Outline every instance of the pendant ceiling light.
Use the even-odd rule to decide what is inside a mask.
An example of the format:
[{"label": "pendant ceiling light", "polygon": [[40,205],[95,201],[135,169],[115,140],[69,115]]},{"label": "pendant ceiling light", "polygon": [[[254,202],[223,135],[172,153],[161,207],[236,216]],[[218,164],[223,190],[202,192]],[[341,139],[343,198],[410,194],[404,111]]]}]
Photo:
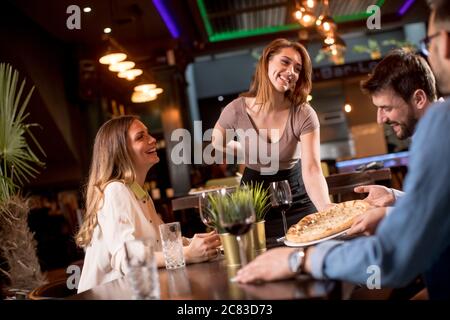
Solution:
[{"label": "pendant ceiling light", "polygon": [[157,88],[155,84],[154,84],[147,83],[136,86],[131,98],[132,102],[137,103],[146,102],[151,101],[157,99],[157,95],[162,93],[164,89],[160,88]]},{"label": "pendant ceiling light", "polygon": [[298,21],[303,27],[310,27],[314,25],[316,20],[316,17],[311,9],[303,7],[299,7],[296,11],[295,13],[295,17]]},{"label": "pendant ceiling light", "polygon": [[156,84],[144,83],[145,84],[141,84],[135,87],[134,86],[134,91],[140,91],[142,92],[149,91],[156,88],[157,87]]},{"label": "pendant ceiling light", "polygon": [[329,44],[328,45],[325,41],[332,38],[328,38],[324,40],[324,44],[322,48],[325,52],[330,54],[333,55],[337,55],[345,53],[346,49],[346,43],[340,36],[336,35],[332,39],[334,39],[333,43]]},{"label": "pendant ceiling light", "polygon": [[132,69],[121,72],[119,72],[118,75],[119,78],[124,78],[130,81],[134,80],[136,77],[142,75],[143,71],[144,70],[138,69]]},{"label": "pendant ceiling light", "polygon": [[108,69],[111,71],[116,72],[122,72],[134,68],[135,64],[134,62],[130,61],[124,61],[114,64],[110,65]]},{"label": "pendant ceiling light", "polygon": [[128,56],[124,53],[117,51],[113,51],[112,49],[108,49],[106,53],[99,59],[99,62],[102,64],[107,64],[109,65],[118,63],[124,61],[127,57]]},{"label": "pendant ceiling light", "polygon": [[317,30],[321,35],[326,37],[335,33],[337,29],[337,25],[333,18],[330,16],[329,11],[329,7],[328,0],[324,0],[324,11],[319,17],[316,21],[316,24]]},{"label": "pendant ceiling light", "polygon": [[134,103],[142,103],[151,101],[156,100],[157,96],[156,94],[152,95],[154,94],[145,93],[145,92],[136,91],[132,93],[131,100]]},{"label": "pendant ceiling light", "polygon": [[314,9],[317,5],[318,0],[303,0],[302,3],[303,7],[311,9]]}]

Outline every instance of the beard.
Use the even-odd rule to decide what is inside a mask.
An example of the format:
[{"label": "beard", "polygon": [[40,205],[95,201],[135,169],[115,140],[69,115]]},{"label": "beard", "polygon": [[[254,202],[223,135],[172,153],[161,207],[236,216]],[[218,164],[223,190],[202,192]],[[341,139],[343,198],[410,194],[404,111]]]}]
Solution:
[{"label": "beard", "polygon": [[[418,120],[414,115],[413,112],[408,112],[407,117],[404,122],[388,121],[387,120],[386,124],[390,125],[398,139],[403,140],[404,140],[411,137],[414,133]],[[392,127],[392,126],[397,125],[398,125],[400,129],[399,131],[395,131]]]}]

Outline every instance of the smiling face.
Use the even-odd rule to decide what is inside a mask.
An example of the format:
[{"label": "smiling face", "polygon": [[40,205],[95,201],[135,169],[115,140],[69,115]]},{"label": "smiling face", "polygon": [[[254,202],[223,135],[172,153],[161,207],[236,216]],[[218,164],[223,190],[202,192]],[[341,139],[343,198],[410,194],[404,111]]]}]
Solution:
[{"label": "smiling face", "polygon": [[133,164],[135,170],[140,171],[147,171],[155,164],[159,162],[159,158],[156,151],[156,139],[152,137],[149,133],[147,128],[142,122],[138,120],[134,120],[130,126],[128,133],[127,139],[128,147]]},{"label": "smiling face", "polygon": [[414,111],[414,106],[409,104],[401,97],[395,93],[392,89],[388,88],[389,89],[384,89],[372,94],[372,103],[378,108],[377,115],[377,122],[380,124],[385,124],[390,125],[397,137],[402,140],[412,136],[415,130],[418,120]]},{"label": "smiling face", "polygon": [[443,95],[450,95],[450,72],[449,74],[450,66],[450,34],[444,30],[444,23],[436,23],[435,18],[435,12],[432,11],[430,18],[428,29],[428,36],[438,35],[431,38],[429,45],[429,55],[428,59],[436,79],[437,86]]},{"label": "smiling face", "polygon": [[270,58],[268,66],[268,75],[269,79],[275,90],[281,93],[284,93],[290,90],[294,90],[300,74],[302,67],[302,63],[300,54],[295,49],[288,47],[282,48],[279,52],[275,54]]}]

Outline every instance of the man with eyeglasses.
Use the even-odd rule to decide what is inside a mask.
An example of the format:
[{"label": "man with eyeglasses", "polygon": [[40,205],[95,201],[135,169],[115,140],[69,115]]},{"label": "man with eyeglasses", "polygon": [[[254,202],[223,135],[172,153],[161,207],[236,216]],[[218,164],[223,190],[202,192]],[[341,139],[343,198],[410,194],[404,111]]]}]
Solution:
[{"label": "man with eyeglasses", "polygon": [[[268,251],[240,270],[235,281],[246,283],[262,280],[269,281],[291,277],[301,272],[306,272],[319,279],[338,279],[355,283],[366,284],[371,276],[370,270],[379,267],[381,287],[401,287],[407,284],[419,274],[424,273],[429,299],[450,299],[450,163],[450,141],[449,137],[450,123],[450,99],[430,107],[418,124],[410,152],[410,161],[409,172],[405,181],[405,195],[399,200],[391,214],[382,220],[374,235],[366,237],[360,237],[350,241],[328,241],[306,249],[278,248]],[[429,27],[429,60],[436,77],[437,84],[442,94],[450,95],[450,0],[436,1],[432,3]]]},{"label": "man with eyeglasses", "polygon": [[[380,82],[388,84],[393,83],[398,83],[392,87],[397,92],[391,92],[396,100],[401,100],[394,106],[388,106],[390,111],[386,112],[384,107],[379,108],[378,120],[390,125],[394,125],[394,130],[399,139],[403,139],[411,136],[414,131],[418,119],[423,116],[424,112],[428,107],[429,103],[425,104],[422,110],[414,113],[415,107],[413,103],[409,102],[409,110],[407,113],[405,107],[407,102],[395,97],[395,93],[402,95],[395,87],[400,88],[400,91],[407,89],[414,82],[423,84],[428,83],[425,87],[429,86],[430,80],[426,81],[429,72],[427,67],[419,67],[424,69],[422,74],[413,78],[407,75],[407,69],[411,69],[411,63],[404,62],[403,81],[398,78],[391,80],[398,73],[396,68],[399,58],[395,59],[398,54],[392,53],[380,62],[375,69],[371,77],[366,81],[362,85],[363,90],[367,91],[372,95],[372,99],[375,105],[379,106],[381,102],[392,100],[386,90],[380,92],[377,86]],[[397,199],[405,195],[400,191],[391,189],[378,185],[364,186],[356,187],[354,191],[358,193],[368,193],[367,201],[379,208],[359,217],[347,233],[351,235],[359,233],[371,234],[375,231],[378,224],[388,211],[384,207],[393,205]],[[441,64],[442,63],[437,54],[437,49],[431,52],[435,55],[430,58],[430,44],[438,37],[442,35],[449,36],[449,32],[444,30],[436,31],[436,26],[432,23],[429,27],[428,34],[424,39],[420,41],[420,50],[423,55],[428,58],[438,79],[439,90],[445,95],[449,95],[450,93],[445,91],[445,87],[450,84],[449,74]],[[387,72],[390,65],[394,66]],[[446,23],[442,17],[440,21]],[[417,56],[415,60],[421,60]],[[411,70],[416,73],[419,70]]]}]

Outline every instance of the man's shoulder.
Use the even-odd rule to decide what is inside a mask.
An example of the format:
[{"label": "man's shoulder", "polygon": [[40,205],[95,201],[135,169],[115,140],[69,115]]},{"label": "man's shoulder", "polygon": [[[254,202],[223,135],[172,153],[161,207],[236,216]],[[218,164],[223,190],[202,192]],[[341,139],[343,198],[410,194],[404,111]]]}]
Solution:
[{"label": "man's shoulder", "polygon": [[444,101],[440,101],[433,104],[428,110],[424,116],[422,120],[422,126],[428,125],[439,126],[446,126],[450,121],[450,98],[448,98]]}]

